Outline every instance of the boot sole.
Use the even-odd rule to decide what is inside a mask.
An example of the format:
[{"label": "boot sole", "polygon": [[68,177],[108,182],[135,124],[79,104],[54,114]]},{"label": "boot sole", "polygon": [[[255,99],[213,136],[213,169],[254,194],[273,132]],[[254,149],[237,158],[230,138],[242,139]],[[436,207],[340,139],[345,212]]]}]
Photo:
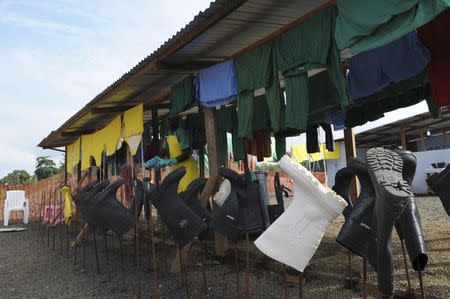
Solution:
[{"label": "boot sole", "polygon": [[371,148],[366,155],[366,161],[369,166],[369,173],[376,189],[388,195],[400,198],[406,198],[413,195],[409,185],[403,178],[402,174],[403,168],[403,161],[400,155],[384,148]]}]

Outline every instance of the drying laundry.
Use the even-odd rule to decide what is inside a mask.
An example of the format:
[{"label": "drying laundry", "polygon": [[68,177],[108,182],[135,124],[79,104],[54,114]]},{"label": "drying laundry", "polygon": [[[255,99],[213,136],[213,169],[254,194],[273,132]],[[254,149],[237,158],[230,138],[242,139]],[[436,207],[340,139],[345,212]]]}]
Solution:
[{"label": "drying laundry", "polygon": [[430,52],[420,42],[417,37],[417,33],[413,31],[395,41],[378,48],[353,56],[348,60],[349,72],[347,83],[352,99],[357,99],[375,94],[381,91],[392,82],[399,82],[410,78],[416,76],[423,71],[430,61]]},{"label": "drying laundry", "polygon": [[201,102],[203,106],[209,107],[213,107],[227,104],[233,100],[235,100],[238,92],[234,65],[232,60],[230,60],[217,64],[205,69],[200,70],[196,81],[198,98]]},{"label": "drying laundry", "polygon": [[419,38],[426,47],[430,50],[432,59],[427,69],[427,73],[431,86],[433,98],[437,106],[440,107],[450,105],[450,72],[448,71],[450,67],[450,57],[449,53],[450,45],[450,35],[448,31],[450,24],[450,10],[446,10],[440,14],[430,22],[419,28],[418,29]]}]

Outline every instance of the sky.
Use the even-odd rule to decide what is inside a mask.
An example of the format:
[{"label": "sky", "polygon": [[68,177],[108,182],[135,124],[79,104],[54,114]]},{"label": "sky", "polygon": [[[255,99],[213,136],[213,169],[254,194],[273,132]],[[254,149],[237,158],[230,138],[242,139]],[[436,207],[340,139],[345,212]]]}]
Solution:
[{"label": "sky", "polygon": [[[37,148],[38,143],[107,87],[157,48],[195,17],[198,12],[207,8],[211,2],[207,0],[166,0],[162,1],[142,0],[127,1],[85,0],[0,0],[0,162],[0,178],[16,169],[24,169],[33,174],[36,156],[50,156],[58,161],[63,159],[63,153]],[[413,107],[392,113],[383,120],[357,128],[358,132],[377,125],[426,111],[426,105],[422,103]]]},{"label": "sky", "polygon": [[209,5],[210,0],[166,0],[162,1],[142,0],[125,1],[87,0],[0,0],[0,178],[16,169],[24,169],[33,174],[36,157],[48,155],[59,161],[64,154],[50,150],[43,150],[36,147],[38,143],[102,91],[145,57],[150,54]]}]

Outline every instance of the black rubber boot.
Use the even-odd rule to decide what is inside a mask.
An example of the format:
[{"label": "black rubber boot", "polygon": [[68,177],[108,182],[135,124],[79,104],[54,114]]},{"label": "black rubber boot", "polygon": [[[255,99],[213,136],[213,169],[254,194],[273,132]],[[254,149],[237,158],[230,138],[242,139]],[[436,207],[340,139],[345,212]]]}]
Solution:
[{"label": "black rubber boot", "polygon": [[450,215],[450,163],[444,170],[439,173],[433,174],[430,178],[426,179],[428,184],[435,194],[439,197],[446,212],[449,217]]},{"label": "black rubber boot", "polygon": [[372,226],[374,232],[369,245],[370,249],[376,251],[376,254],[368,254],[368,260],[377,272],[378,289],[382,295],[392,295],[394,290],[394,271],[395,273],[391,243],[391,238],[393,226],[404,210],[409,198],[412,194],[409,184],[402,178],[403,164],[402,158],[397,153],[381,148],[371,148],[366,155],[366,161],[369,167],[369,173],[375,189],[376,197]]},{"label": "black rubber boot", "polygon": [[109,184],[100,194],[93,211],[101,229],[106,230],[111,229],[116,235],[121,236],[133,228],[135,223],[135,219],[128,209],[124,207],[122,203],[119,202],[116,195],[119,188],[124,184],[124,178],[119,178]]},{"label": "black rubber boot", "polygon": [[[204,223],[208,226],[211,221],[211,216],[210,212],[204,204],[202,204],[199,198],[199,195],[202,191],[208,179],[201,178],[197,178],[190,183],[185,191],[179,194],[179,195],[190,208],[201,218]],[[197,237],[201,240],[210,239],[212,234],[210,229],[206,229]]]},{"label": "black rubber boot", "polygon": [[143,185],[142,181],[139,180],[134,178],[133,180],[132,178],[132,183],[134,190],[134,196],[132,201],[130,204],[129,210],[135,219],[139,218],[140,215],[143,207],[145,198],[145,194],[143,189]]},{"label": "black rubber boot", "polygon": [[349,194],[349,187],[354,175],[353,169],[348,166],[343,168],[338,171],[335,176],[335,183],[332,189],[344,199],[347,203],[346,207],[342,213],[346,219],[347,219],[351,212],[353,207],[353,204]]},{"label": "black rubber boot", "polygon": [[239,220],[239,205],[237,195],[233,190],[228,197],[215,213],[213,215],[210,225],[214,230],[222,234],[230,240],[234,242],[240,239],[241,235],[240,225]]},{"label": "black rubber boot", "polygon": [[[428,261],[428,257],[422,230],[419,211],[416,204],[413,194],[409,199],[405,209],[399,218],[396,223],[396,228],[400,238],[405,240],[406,247],[414,270],[424,270]],[[417,161],[416,158],[411,151],[396,151],[401,157],[403,161],[403,179],[407,181],[409,185],[411,185],[415,174]]]},{"label": "black rubber boot", "polygon": [[[350,159],[347,168],[350,168],[354,174],[358,177],[361,189],[360,193],[351,211],[346,218],[344,225],[342,227],[336,240],[340,244],[358,255],[366,258],[368,241],[371,235],[371,229],[373,213],[373,209],[375,204],[375,191],[371,180],[368,171],[366,164],[356,159]],[[343,187],[339,187],[338,190],[348,190],[348,188]],[[349,184],[348,176],[346,178],[344,184]]]},{"label": "black rubber boot", "polygon": [[231,185],[231,193],[235,193],[237,197],[239,206],[239,215],[238,219],[241,232],[246,233],[256,233],[264,230],[264,224],[259,197],[259,186],[257,182],[247,182],[245,178],[234,171],[223,167],[219,169],[219,174],[230,181]]},{"label": "black rubber boot", "polygon": [[90,210],[89,208],[89,204],[92,200],[95,197],[106,188],[109,184],[109,180],[105,180],[101,182],[93,182],[85,186],[81,191],[81,192],[74,196],[73,200],[79,210],[82,217],[89,223],[88,219],[93,219],[88,215]]},{"label": "black rubber boot", "polygon": [[268,205],[267,208],[269,216],[270,223],[273,223],[284,211],[284,203],[283,194],[287,197],[288,197],[287,190],[288,190],[285,186],[280,183],[279,173],[278,172],[275,174],[274,183],[274,187],[277,203],[277,205]]},{"label": "black rubber boot", "polygon": [[163,221],[174,238],[179,247],[182,248],[196,237],[207,228],[207,226],[198,215],[195,214],[177,194],[177,189],[181,178],[185,175],[186,171],[184,167],[179,167],[173,171],[166,177],[158,188],[151,192],[151,199]]}]

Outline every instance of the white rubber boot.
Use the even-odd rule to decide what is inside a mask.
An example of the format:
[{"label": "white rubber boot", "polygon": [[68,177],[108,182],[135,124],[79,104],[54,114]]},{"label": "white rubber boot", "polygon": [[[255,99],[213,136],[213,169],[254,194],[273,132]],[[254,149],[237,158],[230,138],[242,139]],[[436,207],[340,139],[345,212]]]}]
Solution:
[{"label": "white rubber boot", "polygon": [[338,195],[331,189],[323,185],[304,167],[288,156],[286,154],[280,161],[280,167],[284,171],[293,179],[294,185],[294,192],[293,201],[284,213],[255,241],[255,245],[266,255],[299,271],[303,271],[309,262],[318,247],[320,243],[326,228],[343,210],[347,205],[343,198]]}]

